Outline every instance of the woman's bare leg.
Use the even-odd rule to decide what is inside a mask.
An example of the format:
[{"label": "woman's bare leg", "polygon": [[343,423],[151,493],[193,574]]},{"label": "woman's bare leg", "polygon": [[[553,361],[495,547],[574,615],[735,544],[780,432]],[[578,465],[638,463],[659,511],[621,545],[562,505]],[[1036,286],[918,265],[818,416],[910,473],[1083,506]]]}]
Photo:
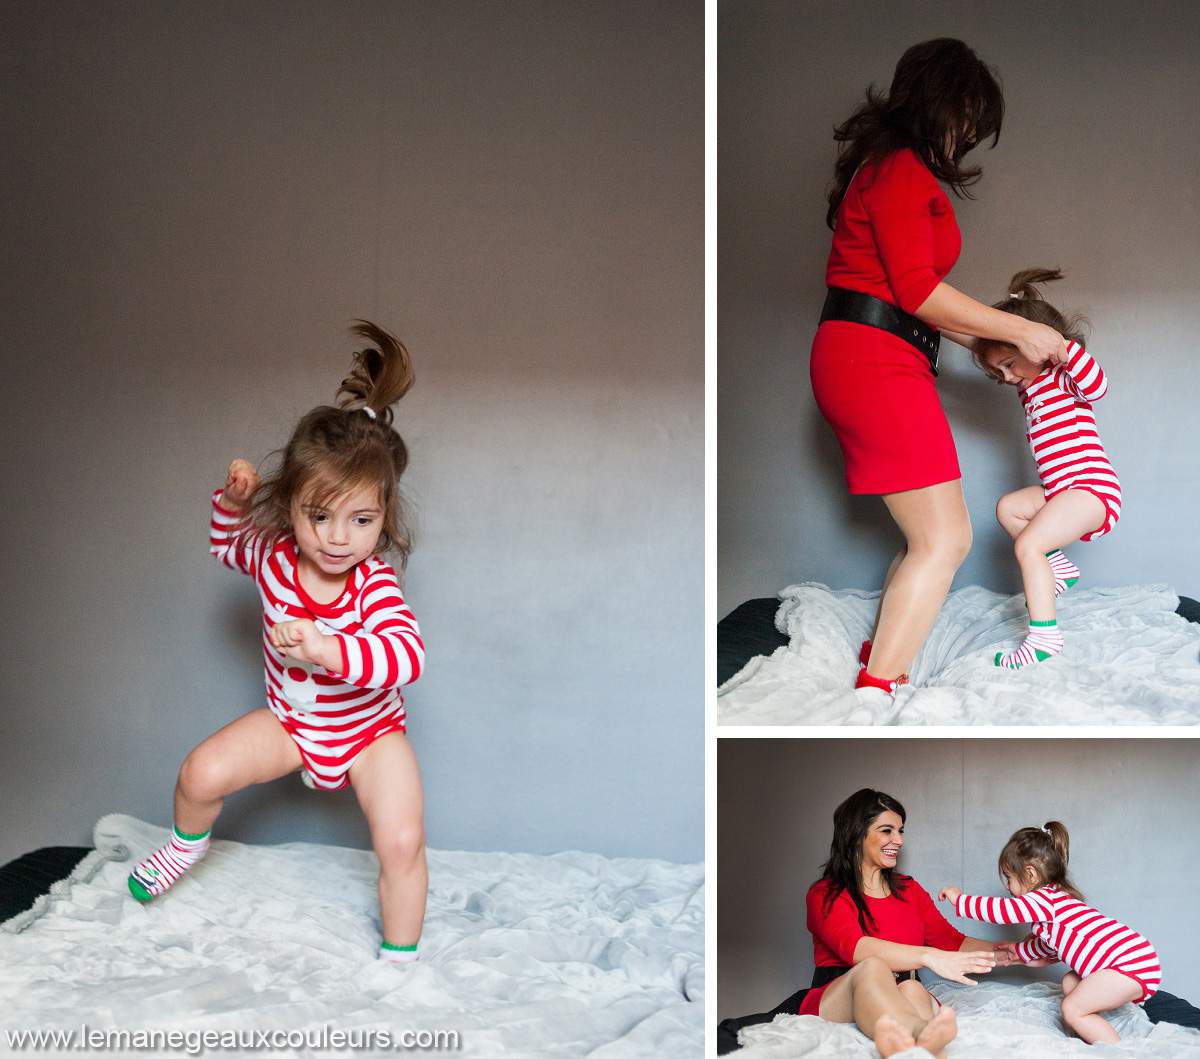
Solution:
[{"label": "woman's bare leg", "polygon": [[873,644],[876,637],[886,595],[889,587],[897,569],[907,554],[907,547],[903,546],[893,560],[886,574],[869,640]]},{"label": "woman's bare leg", "polygon": [[932,627],[948,593],[954,575],[971,548],[971,530],[960,479],[927,487],[884,495],[883,501],[904,535],[906,546],[893,570],[881,606],[867,673],[879,679],[893,679],[908,670]]},{"label": "woman's bare leg", "polygon": [[[862,961],[828,987],[821,999],[820,1016],[828,1021],[853,1023],[875,1042],[880,1055],[886,1057],[919,1043],[937,1057],[957,1032],[954,1012],[945,1007],[935,1015],[920,1011],[912,999],[902,992],[885,962],[873,957]],[[916,998],[918,1005],[925,1002]]]}]

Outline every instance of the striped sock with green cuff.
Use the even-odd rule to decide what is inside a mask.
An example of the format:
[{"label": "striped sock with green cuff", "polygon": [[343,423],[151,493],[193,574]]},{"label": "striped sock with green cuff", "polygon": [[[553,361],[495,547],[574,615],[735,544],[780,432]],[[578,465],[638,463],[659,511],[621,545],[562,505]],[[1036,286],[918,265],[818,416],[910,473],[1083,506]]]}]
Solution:
[{"label": "striped sock with green cuff", "polygon": [[379,958],[388,962],[401,963],[418,962],[417,943],[403,946],[392,945],[386,941],[382,941],[380,950]]},{"label": "striped sock with green cuff", "polygon": [[198,834],[184,833],[175,825],[170,841],[144,861],[137,865],[128,878],[128,887],[133,897],[142,902],[147,902],[165,891],[186,871],[201,859],[209,850],[211,830]]}]

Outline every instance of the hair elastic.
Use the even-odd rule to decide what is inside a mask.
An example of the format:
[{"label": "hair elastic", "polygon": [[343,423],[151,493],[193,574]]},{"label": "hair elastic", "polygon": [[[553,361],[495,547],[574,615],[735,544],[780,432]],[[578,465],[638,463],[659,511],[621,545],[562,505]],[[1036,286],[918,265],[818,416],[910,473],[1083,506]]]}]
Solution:
[{"label": "hair elastic", "polygon": [[1018,293],[1009,293],[1009,297],[1012,299],[1020,299],[1021,295]]},{"label": "hair elastic", "polygon": [[373,421],[377,420],[377,415],[376,411],[363,401],[355,407],[348,408],[349,411],[364,411]]}]

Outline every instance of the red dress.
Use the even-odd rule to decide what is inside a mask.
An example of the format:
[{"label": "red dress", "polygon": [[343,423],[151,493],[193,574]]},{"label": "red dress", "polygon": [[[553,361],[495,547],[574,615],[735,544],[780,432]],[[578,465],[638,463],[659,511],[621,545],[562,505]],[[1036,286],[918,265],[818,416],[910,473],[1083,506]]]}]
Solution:
[{"label": "red dress", "polygon": [[[860,925],[857,906],[844,890],[826,912],[825,899],[829,884],[823,879],[812,886],[807,894],[807,926],[813,937],[815,966],[852,966],[855,946],[865,936],[896,943],[958,951],[966,936],[948,923],[926,891],[911,877],[905,877],[907,884],[901,897],[895,894],[885,898],[865,897],[875,924],[867,934]],[[808,991],[798,1014],[818,1015],[822,996],[831,983]]]},{"label": "red dress", "polygon": [[[844,455],[847,481],[851,494],[881,494],[928,486],[961,477],[956,452],[926,356],[904,341],[875,327],[841,321],[821,323],[812,347],[810,374],[818,407],[835,432]],[[912,314],[952,269],[961,248],[961,238],[949,197],[913,151],[904,149],[860,167],[840,205],[826,275],[826,284],[872,295]]]}]

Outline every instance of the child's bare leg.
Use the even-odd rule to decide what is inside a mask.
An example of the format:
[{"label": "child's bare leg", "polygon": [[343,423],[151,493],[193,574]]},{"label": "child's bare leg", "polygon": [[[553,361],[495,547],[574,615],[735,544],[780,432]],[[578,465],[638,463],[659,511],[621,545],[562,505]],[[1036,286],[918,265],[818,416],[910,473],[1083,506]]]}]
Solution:
[{"label": "child's bare leg", "polygon": [[1015,539],[1014,549],[1021,569],[1027,604],[1032,621],[1055,620],[1054,575],[1045,553],[1070,545],[1103,523],[1106,513],[1103,503],[1095,494],[1077,489],[1069,489],[1046,501]]},{"label": "child's bare leg", "polygon": [[261,708],[235,720],[204,741],[190,753],[181,768],[174,798],[174,820],[181,831],[196,834],[210,830],[220,812],[225,797],[248,786],[273,780],[298,770],[302,763],[299,751],[292,739],[268,709]]},{"label": "child's bare leg", "polygon": [[944,602],[954,575],[970,549],[971,531],[960,479],[931,486],[885,495],[883,501],[905,537],[907,547],[895,565],[880,610],[868,672],[873,677],[892,680],[908,669],[929,633]]},{"label": "child's bare leg", "polygon": [[829,1021],[855,1024],[875,1042],[880,1055],[885,1057],[914,1046],[929,1027],[933,1029],[923,1045],[936,1054],[940,1053],[956,1032],[953,1012],[946,1008],[932,1018],[926,1013],[919,1012],[913,1002],[898,986],[889,967],[879,958],[869,958],[860,962],[827,988],[821,1000],[820,1016]]},{"label": "child's bare leg", "polygon": [[1121,1038],[1099,1012],[1111,1010],[1140,998],[1143,992],[1141,985],[1131,978],[1115,970],[1100,970],[1082,979],[1065,995],[1061,1006],[1064,1019],[1069,1027],[1087,1043],[1117,1043]]},{"label": "child's bare leg", "polygon": [[1036,515],[1046,503],[1044,488],[1038,486],[1024,488],[1002,496],[997,503],[996,516],[999,523],[1014,541]]},{"label": "child's bare leg", "polygon": [[174,799],[174,827],[170,841],[133,869],[127,882],[132,896],[145,903],[164,892],[208,852],[209,833],[227,795],[255,783],[267,782],[300,768],[301,758],[295,744],[269,710],[263,708],[231,722],[191,752],[181,768]]},{"label": "child's bare leg", "polygon": [[414,957],[424,920],[428,883],[423,824],[423,791],[415,753],[403,733],[393,732],[379,738],[366,748],[350,768],[350,779],[368,822],[374,848],[380,862],[379,891],[384,942],[392,946],[411,950]]}]

